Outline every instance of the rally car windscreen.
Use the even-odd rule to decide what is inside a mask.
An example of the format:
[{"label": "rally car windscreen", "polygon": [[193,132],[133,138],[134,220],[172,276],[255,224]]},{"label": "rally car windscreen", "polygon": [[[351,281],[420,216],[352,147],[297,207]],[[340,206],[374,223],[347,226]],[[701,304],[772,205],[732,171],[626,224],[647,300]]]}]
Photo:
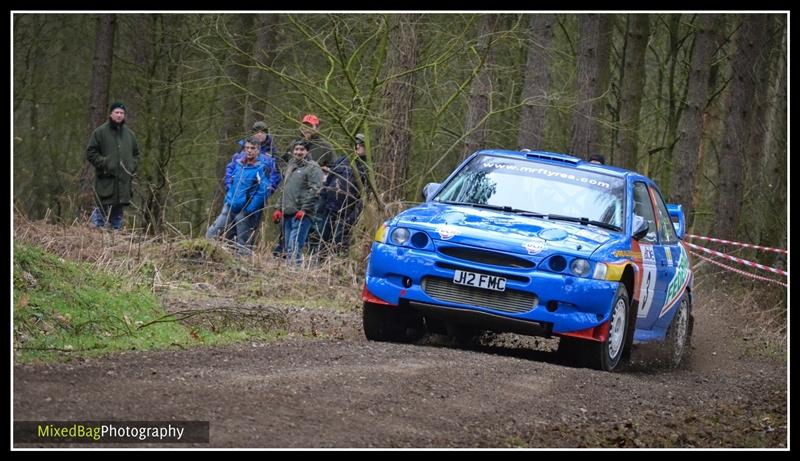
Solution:
[{"label": "rally car windscreen", "polygon": [[598,221],[623,228],[624,179],[570,168],[519,159],[482,155],[476,157],[460,171],[458,175],[446,184],[434,200],[439,201],[498,206],[547,215],[559,215]]}]

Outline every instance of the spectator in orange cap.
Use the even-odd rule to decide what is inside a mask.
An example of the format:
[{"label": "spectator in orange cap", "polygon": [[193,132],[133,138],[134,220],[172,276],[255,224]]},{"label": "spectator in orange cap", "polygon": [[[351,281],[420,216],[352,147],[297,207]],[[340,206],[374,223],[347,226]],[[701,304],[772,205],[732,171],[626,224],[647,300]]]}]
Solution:
[{"label": "spectator in orange cap", "polygon": [[[317,163],[322,168],[324,173],[328,173],[328,168],[336,161],[336,155],[331,145],[321,137],[319,132],[320,120],[315,114],[306,114],[302,119],[300,128],[301,138],[294,141],[291,145],[294,146],[297,141],[306,141],[310,144],[309,157]],[[290,151],[284,155],[284,161],[288,162],[292,156],[292,152]]]}]

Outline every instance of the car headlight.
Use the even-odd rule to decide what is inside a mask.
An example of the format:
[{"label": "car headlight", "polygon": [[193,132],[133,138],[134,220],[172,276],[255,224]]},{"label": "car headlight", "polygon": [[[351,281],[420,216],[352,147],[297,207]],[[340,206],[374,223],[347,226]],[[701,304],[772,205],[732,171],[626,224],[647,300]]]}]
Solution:
[{"label": "car headlight", "polygon": [[590,265],[587,260],[578,258],[572,261],[570,265],[570,270],[571,268],[572,273],[578,276],[583,277],[589,274],[590,269]]},{"label": "car headlight", "polygon": [[400,227],[393,230],[391,234],[391,239],[394,244],[403,246],[409,240],[410,234],[409,230],[405,228]]},{"label": "car headlight", "polygon": [[375,234],[374,241],[381,243],[386,243],[389,228],[387,222],[383,222],[378,228]]},{"label": "car headlight", "polygon": [[598,280],[605,280],[608,272],[608,266],[604,263],[596,263],[592,278]]}]

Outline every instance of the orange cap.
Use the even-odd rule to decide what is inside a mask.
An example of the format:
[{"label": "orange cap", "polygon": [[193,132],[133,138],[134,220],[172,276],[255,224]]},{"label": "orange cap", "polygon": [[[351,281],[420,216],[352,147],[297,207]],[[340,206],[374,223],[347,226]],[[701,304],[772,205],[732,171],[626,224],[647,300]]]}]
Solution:
[{"label": "orange cap", "polygon": [[319,119],[316,115],[312,114],[308,114],[303,117],[302,121],[303,123],[307,123],[313,126],[318,126],[319,124]]}]

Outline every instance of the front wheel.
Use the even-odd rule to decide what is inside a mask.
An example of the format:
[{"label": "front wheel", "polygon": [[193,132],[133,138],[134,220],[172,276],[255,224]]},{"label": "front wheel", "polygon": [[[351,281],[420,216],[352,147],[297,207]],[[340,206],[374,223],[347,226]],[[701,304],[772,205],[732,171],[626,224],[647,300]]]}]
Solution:
[{"label": "front wheel", "polygon": [[608,336],[604,342],[594,344],[590,351],[589,362],[593,368],[606,371],[614,371],[619,365],[624,354],[625,348],[629,342],[627,337],[633,333],[630,330],[630,299],[628,296],[628,291],[625,285],[620,284],[611,309],[611,316],[608,327]]},{"label": "front wheel", "polygon": [[608,335],[605,341],[599,342],[574,338],[561,338],[560,342],[559,351],[577,360],[581,363],[600,370],[613,371],[620,365],[626,349],[630,343],[629,338],[631,334],[630,303],[628,292],[624,285],[620,285],[614,299],[609,325]]}]

